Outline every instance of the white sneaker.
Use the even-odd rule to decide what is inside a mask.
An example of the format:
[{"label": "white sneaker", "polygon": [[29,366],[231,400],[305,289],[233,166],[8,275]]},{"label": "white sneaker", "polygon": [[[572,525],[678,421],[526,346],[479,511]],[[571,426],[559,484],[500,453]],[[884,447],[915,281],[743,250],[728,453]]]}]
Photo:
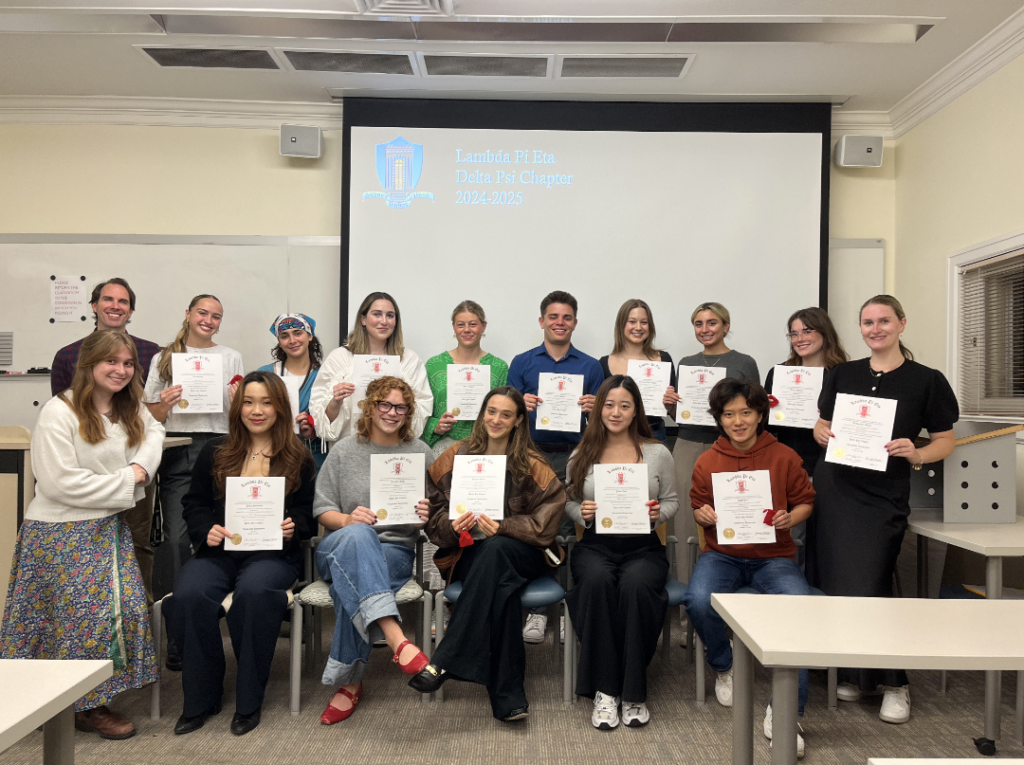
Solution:
[{"label": "white sneaker", "polygon": [[600,730],[611,730],[615,728],[619,725],[619,698],[597,692],[595,696],[592,717],[592,723],[594,727]]},{"label": "white sneaker", "polygon": [[731,668],[725,672],[717,674],[715,686],[716,697],[719,703],[725,707],[732,707],[733,703],[733,669]]},{"label": "white sneaker", "polygon": [[532,644],[538,644],[544,642],[547,623],[547,616],[542,614],[534,614],[530,613],[527,617],[526,623],[523,630],[523,638],[524,642]]},{"label": "white sneaker", "polygon": [[879,716],[882,721],[895,724],[900,724],[908,722],[910,718],[911,701],[908,686],[900,687],[885,687],[883,700]]},{"label": "white sneaker", "polygon": [[625,725],[629,727],[640,727],[646,725],[650,719],[650,714],[644,702],[630,702],[622,701],[622,718]]},{"label": "white sneaker", "polygon": [[862,692],[859,687],[851,683],[845,682],[837,684],[837,698],[842,701],[855,702],[865,697],[877,695],[881,692],[881,686],[873,692]]},{"label": "white sneaker", "polygon": [[[450,622],[451,616],[451,612],[445,608],[444,617],[444,625],[446,633]],[[438,615],[434,614],[434,618],[431,627],[431,635],[436,638],[436,632],[437,616]]]},{"label": "white sneaker", "polygon": [[[769,704],[766,709],[763,725],[763,731],[766,738],[772,740],[772,706]],[[805,754],[805,743],[802,734],[803,730],[798,721],[797,748],[797,755],[798,759],[802,759]]]}]

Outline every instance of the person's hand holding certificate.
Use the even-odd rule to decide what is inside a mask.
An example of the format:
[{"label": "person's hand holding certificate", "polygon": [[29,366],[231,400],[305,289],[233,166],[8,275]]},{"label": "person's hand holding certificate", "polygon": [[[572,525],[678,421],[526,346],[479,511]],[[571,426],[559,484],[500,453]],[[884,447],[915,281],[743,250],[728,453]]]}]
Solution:
[{"label": "person's hand holding certificate", "polygon": [[448,364],[446,372],[447,402],[447,411],[457,420],[475,421],[478,415],[484,398],[491,388],[490,365],[468,365]]},{"label": "person's hand holding certificate", "polygon": [[247,552],[252,551],[283,550],[282,522],[284,518],[285,477],[231,477],[226,479],[225,494],[225,528],[232,534],[222,542],[226,550]]},{"label": "person's hand holding certificate", "polygon": [[826,448],[825,461],[844,465],[880,471],[887,470],[889,455],[885,445],[891,441],[897,404],[897,400],[865,396],[856,396],[839,393],[836,398],[831,426],[832,435]]},{"label": "person's hand holding certificate", "polygon": [[421,453],[410,453],[406,454],[371,454],[371,471],[370,508],[377,518],[376,524],[381,526],[390,525],[419,524],[423,521],[416,512],[418,503],[425,496],[425,455]]},{"label": "person's hand holding certificate", "polygon": [[356,407],[361,411],[364,402],[366,389],[371,382],[383,376],[401,377],[401,357],[389,355],[370,355],[354,354],[353,359],[353,382],[355,389],[351,397],[356,403]]},{"label": "person's hand holding certificate", "polygon": [[501,521],[504,517],[505,484],[506,476],[506,455],[457,455],[454,459],[449,505],[449,518],[454,520],[468,512],[476,516],[485,515],[492,521]]},{"label": "person's hand holding certificate", "polygon": [[771,424],[778,426],[802,428],[813,428],[819,418],[817,402],[821,390],[825,369],[817,367],[791,366],[779,365],[774,367],[774,379],[771,393],[779,402],[769,413]]},{"label": "person's hand holding certificate", "polygon": [[776,542],[776,531],[772,523],[774,511],[769,470],[757,470],[731,473],[712,473],[712,484],[717,521],[716,528],[718,543],[724,545],[747,544],[768,544]]},{"label": "person's hand holding certificate", "polygon": [[225,384],[223,370],[223,357],[218,354],[184,353],[172,353],[171,357],[172,373],[172,385],[182,385],[182,395],[176,405],[180,413],[220,413],[224,411]]},{"label": "person's hand holding certificate", "polygon": [[677,406],[676,421],[681,424],[711,426],[717,425],[709,411],[708,398],[711,390],[718,381],[726,378],[726,368],[700,367],[680,365],[678,371],[678,393],[681,399]]},{"label": "person's hand holding certificate", "polygon": [[597,534],[649,534],[651,530],[648,478],[648,466],[642,463],[634,464],[597,464],[593,465],[596,510],[594,527]]},{"label": "person's hand holding certificate", "polygon": [[584,374],[559,374],[540,372],[539,376],[537,396],[542,400],[536,407],[536,429],[567,432],[579,432],[581,423],[582,409],[579,400],[583,396],[584,382]]},{"label": "person's hand holding certificate", "polygon": [[664,395],[671,382],[671,364],[666,362],[633,359],[629,359],[627,363],[627,373],[636,383],[640,391],[646,415],[654,417],[663,417],[667,415],[667,410],[663,402]]}]

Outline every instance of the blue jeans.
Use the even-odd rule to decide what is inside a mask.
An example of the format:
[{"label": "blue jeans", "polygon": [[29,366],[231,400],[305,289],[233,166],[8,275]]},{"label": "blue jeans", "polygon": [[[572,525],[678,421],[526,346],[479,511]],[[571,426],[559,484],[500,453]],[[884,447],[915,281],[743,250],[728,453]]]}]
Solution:
[{"label": "blue jeans", "polygon": [[330,655],[322,677],[322,684],[334,686],[356,683],[362,679],[372,646],[383,634],[376,621],[388,615],[400,620],[394,594],[410,580],[415,552],[413,548],[391,543],[381,543],[375,529],[363,524],[354,524],[330,533],[317,547],[315,560],[320,576],[330,584],[329,590],[334,601],[336,620]]},{"label": "blue jeans", "polygon": [[[732,557],[712,550],[700,554],[683,601],[694,628],[706,646],[708,664],[718,673],[728,671],[732,666],[732,650],[727,635],[725,622],[710,603],[712,593],[733,593],[747,586],[762,594],[809,595],[810,589],[796,562],[786,558],[752,559]],[[798,714],[803,716],[808,694],[809,674],[807,669],[799,669]]]}]

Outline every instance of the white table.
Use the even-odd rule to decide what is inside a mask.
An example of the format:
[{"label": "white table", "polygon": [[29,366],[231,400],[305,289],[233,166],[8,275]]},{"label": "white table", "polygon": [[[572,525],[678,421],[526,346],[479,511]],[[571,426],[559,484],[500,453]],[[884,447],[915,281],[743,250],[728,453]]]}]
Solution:
[{"label": "white table", "polygon": [[[959,758],[955,759],[945,758],[869,758],[868,765],[962,765],[965,763],[975,763],[979,762],[976,758],[966,759]],[[1024,759],[999,759],[1000,765],[1024,765]]]},{"label": "white table", "polygon": [[74,762],[74,703],[113,675],[113,663],[108,660],[0,660],[0,688],[5,689],[0,696],[0,753],[43,724],[44,746],[44,765],[69,765]]},{"label": "white table", "polygon": [[[908,520],[908,530],[918,535],[917,561],[918,597],[925,597],[928,578],[928,540],[933,539],[984,556],[986,560],[986,600],[997,600],[1002,597],[1003,557],[1024,557],[1024,518],[1018,517],[1016,524],[982,524],[944,523],[942,509],[913,510]],[[994,741],[1001,738],[1000,706],[1001,692],[1001,673],[989,670],[986,674],[986,711],[984,725],[984,736]],[[1018,677],[1016,712],[1016,744],[1024,744],[1024,677]]]},{"label": "white table", "polygon": [[711,604],[734,632],[733,765],[753,765],[753,657],[773,671],[773,765],[796,765],[798,669],[837,666],[859,668],[986,670],[1024,670],[1024,601],[937,600],[897,598],[858,598],[747,594],[712,594]]}]

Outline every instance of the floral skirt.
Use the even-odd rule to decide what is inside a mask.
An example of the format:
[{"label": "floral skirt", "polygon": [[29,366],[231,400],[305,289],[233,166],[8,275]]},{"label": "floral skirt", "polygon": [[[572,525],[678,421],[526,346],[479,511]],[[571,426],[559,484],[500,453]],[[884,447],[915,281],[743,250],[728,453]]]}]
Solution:
[{"label": "floral skirt", "polygon": [[157,681],[158,673],[144,588],[133,548],[131,531],[120,515],[95,520],[60,523],[25,521],[19,531],[0,633],[0,659],[113,660],[114,675],[75,704],[77,712],[104,705],[121,692]]}]

